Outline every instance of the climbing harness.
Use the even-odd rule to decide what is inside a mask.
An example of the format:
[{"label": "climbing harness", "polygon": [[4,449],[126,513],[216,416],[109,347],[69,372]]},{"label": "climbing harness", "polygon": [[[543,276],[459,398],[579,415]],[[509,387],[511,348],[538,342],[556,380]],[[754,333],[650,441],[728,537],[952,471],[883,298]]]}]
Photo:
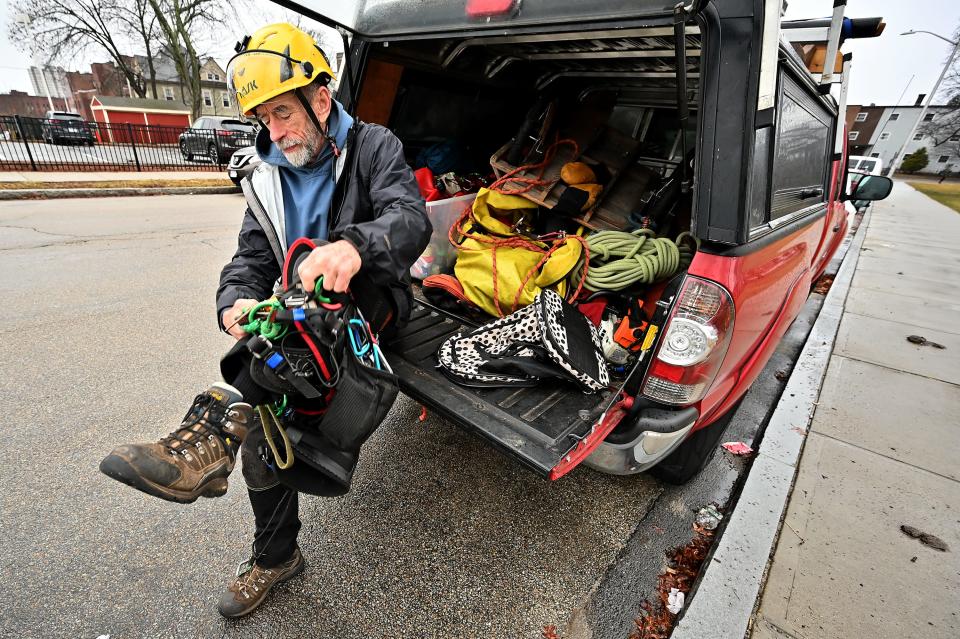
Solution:
[{"label": "climbing harness", "polygon": [[[371,326],[349,293],[337,294],[324,289],[322,275],[311,290],[303,288],[297,273],[298,266],[317,245],[303,237],[290,245],[283,269],[283,291],[246,311],[244,329],[251,334],[245,345],[252,357],[248,364],[252,381],[271,393],[273,401],[262,403],[256,409],[276,470],[287,470],[293,465],[298,444],[314,446],[310,435],[288,424],[294,412],[317,415],[316,428],[331,442],[344,451],[360,444],[379,423],[396,396],[396,380]],[[291,407],[291,395],[313,402],[309,411],[304,407]]]}]

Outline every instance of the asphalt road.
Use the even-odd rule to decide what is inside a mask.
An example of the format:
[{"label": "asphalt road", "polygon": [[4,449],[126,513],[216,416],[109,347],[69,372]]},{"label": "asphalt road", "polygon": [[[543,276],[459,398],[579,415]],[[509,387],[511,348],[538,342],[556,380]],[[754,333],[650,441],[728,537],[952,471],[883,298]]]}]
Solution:
[{"label": "asphalt road", "polygon": [[0,637],[336,637],[539,638],[544,624],[564,626],[571,613],[583,604],[663,490],[651,477],[609,477],[581,468],[556,483],[545,482],[473,437],[432,416],[420,424],[419,406],[403,396],[365,448],[351,494],[335,499],[303,498],[301,543],[309,570],[285,585],[251,618],[225,623],[214,610],[218,596],[250,549],[252,518],[239,471],[235,472],[227,496],[183,506],[151,498],[100,475],[96,465],[119,442],[155,440],[175,427],[195,394],[217,379],[218,358],[231,344],[216,328],[213,305],[219,269],[232,253],[243,207],[240,195],[214,195],[0,202],[0,413],[4,419],[0,461]]}]

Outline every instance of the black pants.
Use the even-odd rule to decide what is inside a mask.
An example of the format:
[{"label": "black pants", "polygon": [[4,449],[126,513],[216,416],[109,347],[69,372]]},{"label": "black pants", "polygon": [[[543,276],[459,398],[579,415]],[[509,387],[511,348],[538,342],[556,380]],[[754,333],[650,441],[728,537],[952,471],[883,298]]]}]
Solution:
[{"label": "black pants", "polygon": [[268,568],[286,561],[293,553],[297,545],[297,538],[301,525],[299,517],[299,500],[297,492],[281,483],[277,475],[261,458],[261,454],[266,445],[262,429],[255,427],[246,437],[241,447],[242,470],[254,516],[255,528],[253,547],[253,556],[257,564]]},{"label": "black pants", "polygon": [[[243,474],[247,487],[255,522],[253,557],[258,565],[267,568],[280,564],[290,558],[297,546],[297,538],[301,525],[299,517],[299,493],[293,486],[298,477],[303,480],[304,470],[309,478],[309,489],[312,494],[324,496],[337,496],[345,494],[350,488],[318,472],[313,472],[301,462],[294,461],[296,469],[279,473],[264,460],[269,457],[261,422],[257,418],[241,446],[240,453]],[[249,372],[250,354],[240,340],[221,361],[221,371],[226,382],[237,388],[247,402],[254,406],[270,402],[275,397],[254,382]],[[307,426],[311,426],[309,420],[316,419],[308,416],[297,416],[294,421],[305,420]],[[296,404],[296,397],[289,397]]]},{"label": "black pants", "polygon": [[[241,446],[240,455],[242,462],[242,470],[254,516],[254,528],[253,557],[258,565],[267,568],[280,564],[290,558],[297,546],[297,539],[301,524],[299,517],[299,492],[285,484],[283,478],[265,463],[261,455],[266,446],[262,429],[258,425],[249,433]],[[311,490],[316,494],[333,497],[343,495],[348,489],[332,479],[325,478],[320,474],[315,474],[311,482]]]}]

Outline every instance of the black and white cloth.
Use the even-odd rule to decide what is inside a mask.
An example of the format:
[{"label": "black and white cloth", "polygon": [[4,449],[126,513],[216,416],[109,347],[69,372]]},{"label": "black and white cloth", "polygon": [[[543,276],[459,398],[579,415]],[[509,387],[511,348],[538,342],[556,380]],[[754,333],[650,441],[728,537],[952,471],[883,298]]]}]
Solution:
[{"label": "black and white cloth", "polygon": [[558,378],[573,382],[585,392],[597,391],[609,386],[609,376],[602,353],[600,334],[584,315],[553,291],[548,289],[541,292],[532,304],[509,315],[464,334],[458,333],[445,340],[437,353],[441,370],[456,383],[467,386],[535,386],[543,379]]}]

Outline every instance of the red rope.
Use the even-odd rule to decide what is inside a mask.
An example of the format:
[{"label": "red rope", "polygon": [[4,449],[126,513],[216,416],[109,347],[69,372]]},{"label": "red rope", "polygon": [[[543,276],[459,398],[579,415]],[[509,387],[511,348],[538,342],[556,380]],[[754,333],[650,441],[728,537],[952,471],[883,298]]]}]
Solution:
[{"label": "red rope", "polygon": [[[589,249],[585,239],[577,235],[552,234],[539,237],[531,240],[518,235],[506,237],[499,237],[477,232],[474,227],[481,226],[472,217],[472,205],[468,205],[448,231],[448,238],[452,245],[460,250],[472,250],[463,248],[462,243],[467,237],[490,246],[494,305],[499,316],[505,315],[499,304],[499,287],[497,263],[497,248],[519,248],[543,254],[535,267],[527,272],[513,299],[511,313],[517,309],[520,297],[529,281],[555,252],[566,245],[566,237],[574,237],[582,245],[584,253],[583,271],[575,291],[567,300],[572,302],[580,294],[589,266]],[[574,158],[579,154],[579,145],[572,138],[554,142],[547,150],[542,161],[538,163],[520,166],[505,174],[487,188],[492,191],[507,195],[522,195],[534,189],[550,185],[554,181],[543,178],[543,174],[554,159],[559,148],[565,145],[572,146]],[[508,183],[517,183],[524,185],[515,190],[507,190]],[[537,177],[517,177],[521,172],[535,172]],[[551,247],[545,249],[544,244]]]}]

